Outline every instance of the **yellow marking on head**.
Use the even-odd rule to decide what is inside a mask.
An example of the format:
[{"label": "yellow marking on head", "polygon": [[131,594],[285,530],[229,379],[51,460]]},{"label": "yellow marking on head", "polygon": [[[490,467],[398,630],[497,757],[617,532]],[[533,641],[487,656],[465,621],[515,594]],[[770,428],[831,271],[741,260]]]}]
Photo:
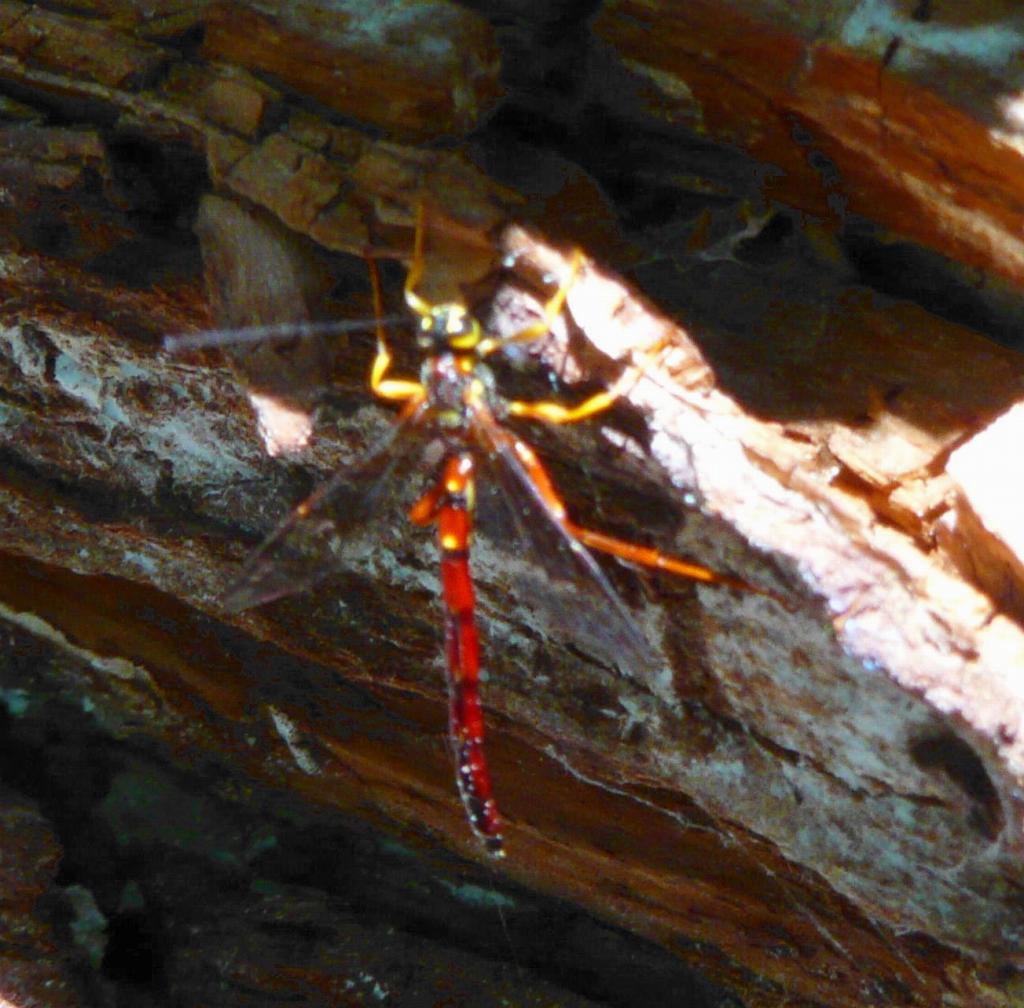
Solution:
[{"label": "yellow marking on head", "polygon": [[447,318],[446,323],[446,334],[451,335],[458,334],[462,328],[467,314],[465,309],[457,305],[449,305],[446,311]]},{"label": "yellow marking on head", "polygon": [[450,347],[455,350],[470,350],[474,348],[479,341],[479,332],[475,329],[461,336],[449,339],[448,343]]},{"label": "yellow marking on head", "polygon": [[463,485],[461,480],[452,478],[446,481],[445,488],[449,493],[454,494],[460,492]]},{"label": "yellow marking on head", "polygon": [[457,550],[460,544],[460,540],[457,536],[449,534],[441,536],[441,545],[442,549],[452,551]]}]

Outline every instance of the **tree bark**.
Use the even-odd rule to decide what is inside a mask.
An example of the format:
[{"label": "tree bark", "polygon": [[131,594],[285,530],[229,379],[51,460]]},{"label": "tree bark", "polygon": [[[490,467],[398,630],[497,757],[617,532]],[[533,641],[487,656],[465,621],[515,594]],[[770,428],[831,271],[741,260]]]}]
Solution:
[{"label": "tree bark", "polygon": [[[155,1002],[265,1004],[282,992],[342,1002],[370,971],[390,992],[438,990],[449,951],[456,1003],[517,995],[549,1003],[661,1004],[684,987],[712,1003],[726,989],[751,1005],[1008,1004],[1018,981],[1024,754],[1017,428],[1024,367],[1004,338],[1018,320],[1014,123],[991,118],[1016,85],[1006,63],[984,69],[964,47],[937,55],[943,31],[1011,30],[1012,16],[976,3],[952,25],[928,4],[893,5],[890,21],[864,21],[878,5],[615,1],[585,21],[575,5],[393,4],[385,24],[304,4],[78,5],[74,14],[0,2],[2,333],[0,337],[0,608],[10,639],[0,671],[9,740],[0,760],[3,781],[47,818],[66,864],[45,890],[78,920],[86,889],[108,924],[99,945],[67,942],[23,987],[39,1004],[71,1004],[53,976],[81,976],[82,1004],[141,989]],[[509,855],[493,866],[467,828],[447,755],[435,552],[432,540],[390,514],[343,554],[336,577],[310,592],[234,614],[222,601],[246,554],[310,490],[359,458],[393,420],[367,389],[373,331],[231,351],[163,352],[162,337],[209,327],[373,316],[364,255],[382,263],[389,306],[399,305],[420,203],[426,208],[425,298],[462,298],[500,335],[531,321],[582,249],[563,324],[497,371],[509,397],[576,401],[627,374],[617,407],[581,425],[515,427],[537,447],[576,521],[748,581],[754,593],[602,564],[652,649],[649,668],[610,652],[601,630],[610,617],[585,591],[560,611],[540,565],[482,529],[473,556],[485,642],[488,747]],[[332,905],[384,906],[417,935],[456,919],[442,947],[396,944],[391,959],[425,964],[413,977],[387,968],[384,935]],[[549,979],[558,976],[557,945],[587,987],[494,976],[464,948],[501,956],[494,904],[517,957]],[[641,946],[608,925],[640,935],[648,980],[608,986]],[[475,910],[445,902],[466,878],[490,896]],[[413,341],[395,332],[396,372],[415,376]],[[29,900],[0,908],[6,922],[44,913]],[[356,866],[344,872],[320,849],[328,836]],[[396,910],[401,888],[432,895]],[[270,920],[303,941],[271,940]],[[14,816],[4,842],[26,846]]]}]

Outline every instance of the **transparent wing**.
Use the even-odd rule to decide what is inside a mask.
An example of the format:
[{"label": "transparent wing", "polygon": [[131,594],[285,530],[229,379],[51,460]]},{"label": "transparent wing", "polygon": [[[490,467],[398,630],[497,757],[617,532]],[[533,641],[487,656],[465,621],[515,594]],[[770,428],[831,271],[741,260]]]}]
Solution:
[{"label": "transparent wing", "polygon": [[[486,408],[479,408],[473,415],[474,436],[487,451],[481,461],[479,486],[481,527],[485,534],[489,526],[505,539],[509,554],[526,554],[525,561],[516,567],[517,594],[547,619],[551,633],[626,670],[653,670],[660,665],[649,643],[589,550],[565,529],[516,451],[517,437],[500,426]],[[526,548],[518,548],[511,538],[517,539]],[[488,491],[488,484],[499,492]]]},{"label": "transparent wing", "polygon": [[424,422],[429,410],[425,402],[398,423],[356,463],[341,470],[294,509],[288,517],[247,560],[239,576],[226,593],[225,602],[230,609],[239,610],[299,592],[340,569],[344,565],[343,548],[348,537],[370,520],[383,519],[408,505],[416,487],[409,474],[427,471],[420,463],[432,440]]}]

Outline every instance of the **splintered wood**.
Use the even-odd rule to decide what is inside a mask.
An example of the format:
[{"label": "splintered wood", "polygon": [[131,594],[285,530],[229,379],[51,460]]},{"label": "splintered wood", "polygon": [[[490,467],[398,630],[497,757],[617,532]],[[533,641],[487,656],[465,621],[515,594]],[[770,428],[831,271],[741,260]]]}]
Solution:
[{"label": "splintered wood", "polygon": [[[1005,5],[893,2],[795,5],[766,0],[607,0],[586,23],[579,3],[502,6],[499,29],[466,5],[409,0],[368,4],[82,3],[51,8],[0,0],[0,200],[0,603],[5,631],[0,683],[14,774],[69,820],[105,814],[111,769],[147,750],[168,775],[216,785],[238,815],[276,822],[280,809],[355,829],[361,849],[427,851],[431,867],[478,856],[450,782],[431,548],[393,522],[345,545],[330,591],[235,614],[222,601],[246,554],[310,490],[376,444],[394,417],[367,393],[374,332],[236,353],[162,354],[162,336],[226,325],[277,323],[266,302],[293,300],[292,318],[371,318],[365,255],[381,264],[387,312],[400,307],[419,200],[427,207],[423,298],[461,298],[499,336],[531,323],[581,247],[580,268],[550,337],[494,363],[499,387],[516,399],[579,402],[611,386],[622,402],[582,424],[527,429],[575,520],[762,586],[762,596],[604,568],[659,660],[656,669],[617,667],[544,609],[544,568],[482,529],[472,557],[485,639],[490,760],[507,819],[504,875],[653,940],[751,1005],[1004,1007],[1017,996],[1024,859],[1024,654],[1020,485],[1024,365],[979,331],[1017,335],[1024,264],[1018,16]],[[269,1001],[278,980],[245,942],[250,922],[275,918],[278,896],[257,891],[267,870],[298,929],[330,919],[345,895],[316,859],[314,910],[272,873],[334,834],[317,828],[273,859],[248,848],[232,862],[231,906],[218,882],[189,893],[159,970],[171,998],[192,961],[203,1004],[251,982]],[[59,837],[110,921],[120,922],[130,893],[109,874],[126,853],[107,828]],[[267,253],[223,304],[207,304],[193,224],[197,221],[214,286],[237,267],[237,242]],[[298,996],[321,997],[331,969],[304,959],[308,942],[275,947]],[[173,865],[207,857],[151,858],[131,846],[142,892],[178,899]],[[415,340],[395,331],[396,377],[416,380]],[[56,849],[8,818],[3,846]],[[508,901],[509,924],[530,933],[535,917]],[[88,784],[68,799],[72,751]],[[59,755],[70,722],[88,744]],[[225,878],[217,850],[202,880]],[[390,879],[382,891],[425,892]],[[498,82],[498,40],[510,56]],[[22,998],[49,1004],[39,984]]]}]

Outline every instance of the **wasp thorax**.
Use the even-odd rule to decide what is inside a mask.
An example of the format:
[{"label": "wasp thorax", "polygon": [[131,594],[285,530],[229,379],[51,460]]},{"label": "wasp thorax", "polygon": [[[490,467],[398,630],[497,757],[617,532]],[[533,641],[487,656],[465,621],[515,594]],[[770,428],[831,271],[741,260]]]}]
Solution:
[{"label": "wasp thorax", "polygon": [[418,338],[419,345],[427,349],[435,349],[441,346],[457,351],[473,349],[481,339],[481,329],[477,320],[464,306],[454,303],[447,303],[433,306],[428,314],[422,316],[420,325],[421,331]]}]

